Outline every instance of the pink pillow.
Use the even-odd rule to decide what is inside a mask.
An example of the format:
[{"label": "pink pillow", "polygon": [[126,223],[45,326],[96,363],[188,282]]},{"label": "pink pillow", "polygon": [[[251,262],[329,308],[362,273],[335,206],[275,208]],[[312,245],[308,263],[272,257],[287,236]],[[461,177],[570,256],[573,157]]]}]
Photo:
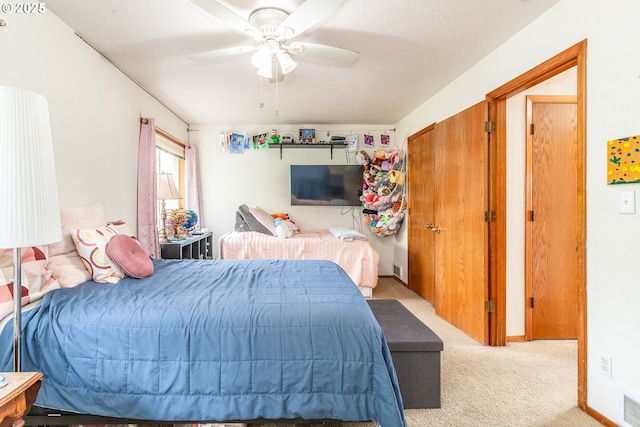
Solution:
[{"label": "pink pillow", "polygon": [[153,274],[154,270],[153,264],[148,255],[136,239],[123,234],[119,234],[112,237],[106,245],[106,252],[109,258],[119,266],[126,275],[135,278],[142,278],[147,277]]}]

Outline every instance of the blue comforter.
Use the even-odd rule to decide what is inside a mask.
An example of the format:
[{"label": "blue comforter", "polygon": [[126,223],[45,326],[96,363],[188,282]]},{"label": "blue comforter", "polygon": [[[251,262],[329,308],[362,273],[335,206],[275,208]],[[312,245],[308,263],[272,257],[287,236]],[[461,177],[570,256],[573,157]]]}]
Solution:
[{"label": "blue comforter", "polygon": [[[327,261],[239,260],[202,261],[197,260],[154,260],[155,274],[145,279],[126,278],[114,285],[86,282],[74,288],[55,290],[45,295],[41,305],[23,314],[22,322],[22,371],[43,371],[44,380],[35,405],[67,411],[132,419],[175,421],[215,421],[267,419],[332,419],[348,421],[376,420],[384,427],[406,426],[401,398],[389,350],[380,327],[358,289],[338,265]],[[0,370],[12,370],[12,326],[9,322],[0,336]]]}]

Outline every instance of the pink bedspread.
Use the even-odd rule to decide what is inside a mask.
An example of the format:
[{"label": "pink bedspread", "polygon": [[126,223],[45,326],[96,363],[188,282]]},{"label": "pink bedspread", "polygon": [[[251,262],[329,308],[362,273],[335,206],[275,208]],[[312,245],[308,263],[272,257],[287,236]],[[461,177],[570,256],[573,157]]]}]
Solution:
[{"label": "pink bedspread", "polygon": [[257,232],[231,232],[219,237],[219,249],[220,259],[315,259],[330,260],[341,266],[358,287],[375,288],[377,284],[379,255],[368,240],[356,240],[349,242],[344,242],[335,237],[327,230],[312,230],[301,233],[296,233],[292,238],[282,239]]}]

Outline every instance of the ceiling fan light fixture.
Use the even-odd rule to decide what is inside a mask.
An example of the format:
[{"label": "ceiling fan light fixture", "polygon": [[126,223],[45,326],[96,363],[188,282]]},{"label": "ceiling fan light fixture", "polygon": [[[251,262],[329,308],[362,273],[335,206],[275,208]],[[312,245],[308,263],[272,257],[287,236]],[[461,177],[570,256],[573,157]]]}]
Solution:
[{"label": "ceiling fan light fixture", "polygon": [[252,61],[255,66],[260,69],[268,65],[270,67],[272,60],[272,56],[269,47],[262,45],[252,56]]},{"label": "ceiling fan light fixture", "polygon": [[285,75],[289,73],[294,70],[297,66],[297,62],[293,61],[289,54],[285,52],[283,52],[278,55],[278,61],[283,75]]},{"label": "ceiling fan light fixture", "polygon": [[270,79],[273,78],[272,64],[270,62],[269,65],[266,65],[262,67],[259,67],[259,68],[256,74],[262,77]]}]

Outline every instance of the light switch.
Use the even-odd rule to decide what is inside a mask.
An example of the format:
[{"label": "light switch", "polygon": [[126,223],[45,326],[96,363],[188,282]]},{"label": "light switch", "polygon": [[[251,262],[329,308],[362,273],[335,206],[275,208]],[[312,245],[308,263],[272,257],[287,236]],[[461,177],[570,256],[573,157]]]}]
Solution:
[{"label": "light switch", "polygon": [[620,194],[620,214],[635,214],[636,209],[635,208],[635,191],[622,191]]}]

